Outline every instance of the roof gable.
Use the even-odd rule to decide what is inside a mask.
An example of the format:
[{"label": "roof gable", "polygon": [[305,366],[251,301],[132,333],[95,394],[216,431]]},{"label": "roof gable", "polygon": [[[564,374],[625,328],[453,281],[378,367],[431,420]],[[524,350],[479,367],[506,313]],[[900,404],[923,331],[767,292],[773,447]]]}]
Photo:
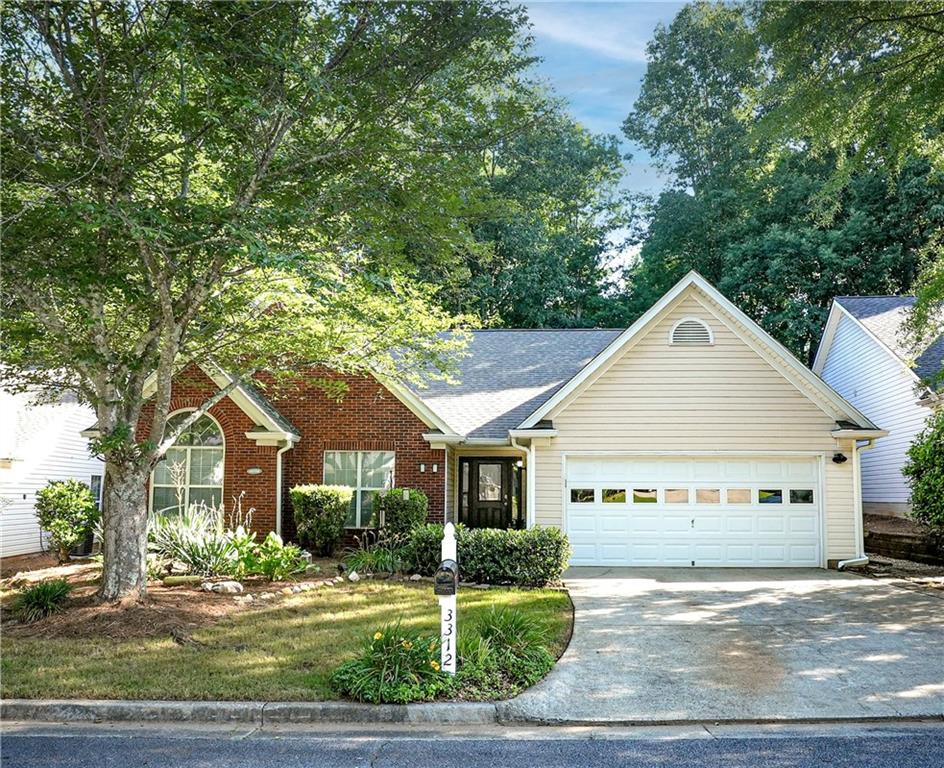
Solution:
[{"label": "roof gable", "polygon": [[765,360],[805,396],[834,420],[848,420],[869,429],[875,429],[875,425],[816,376],[779,343],[749,318],[697,273],[691,271],[629,328],[618,336],[589,364],[521,423],[521,428],[530,428],[569,401],[578,397],[585,389],[626,351],[639,341],[651,328],[675,308],[686,296],[693,296],[720,319],[757,354]]},{"label": "roof gable", "polygon": [[814,370],[821,373],[835,333],[838,328],[838,315],[843,314],[859,325],[875,343],[883,349],[918,380],[932,380],[944,367],[944,334],[928,345],[912,362],[912,355],[906,339],[904,329],[910,309],[914,306],[916,299],[912,296],[835,296],[814,364]]}]

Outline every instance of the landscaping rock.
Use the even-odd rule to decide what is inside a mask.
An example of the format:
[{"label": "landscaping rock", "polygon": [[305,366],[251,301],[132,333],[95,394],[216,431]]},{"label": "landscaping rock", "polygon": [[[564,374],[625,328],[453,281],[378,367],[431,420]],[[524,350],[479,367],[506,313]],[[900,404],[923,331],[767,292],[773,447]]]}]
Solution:
[{"label": "landscaping rock", "polygon": [[284,587],[280,590],[281,594],[288,595],[292,594],[293,592],[292,587],[285,586],[287,587]]},{"label": "landscaping rock", "polygon": [[355,571],[351,571],[351,572],[348,576],[349,581],[356,582],[361,580],[361,576]]},{"label": "landscaping rock", "polygon": [[235,594],[242,593],[244,589],[242,583],[235,581],[224,581],[220,582],[204,582],[201,586],[204,591],[225,594]]},{"label": "landscaping rock", "polygon": [[297,594],[303,591],[300,585],[295,585],[290,589],[292,589],[292,593]]},{"label": "landscaping rock", "polygon": [[265,592],[260,594],[259,597],[260,600],[267,601],[274,599],[276,595],[272,593]]},{"label": "landscaping rock", "polygon": [[423,577],[420,574],[416,573],[418,574],[412,574],[409,578],[410,581],[421,581]]}]

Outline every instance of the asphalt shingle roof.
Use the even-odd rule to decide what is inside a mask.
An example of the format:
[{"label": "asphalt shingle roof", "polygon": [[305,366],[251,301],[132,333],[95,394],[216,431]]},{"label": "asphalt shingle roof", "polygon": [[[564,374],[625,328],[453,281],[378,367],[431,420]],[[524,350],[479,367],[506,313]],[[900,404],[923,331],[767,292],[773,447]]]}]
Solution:
[{"label": "asphalt shingle roof", "polygon": [[[915,296],[840,296],[835,299],[838,303],[872,333],[904,363],[908,365],[911,355],[904,336],[904,325],[908,311],[915,304]],[[927,347],[914,361],[916,374],[923,379],[930,379],[941,371],[944,366],[944,334]]]},{"label": "asphalt shingle roof", "polygon": [[459,361],[454,384],[437,381],[424,388],[415,388],[414,392],[457,433],[476,438],[507,438],[507,430],[516,427],[584,367],[623,331],[613,329],[564,329],[560,330],[486,330],[474,331],[465,356]]}]

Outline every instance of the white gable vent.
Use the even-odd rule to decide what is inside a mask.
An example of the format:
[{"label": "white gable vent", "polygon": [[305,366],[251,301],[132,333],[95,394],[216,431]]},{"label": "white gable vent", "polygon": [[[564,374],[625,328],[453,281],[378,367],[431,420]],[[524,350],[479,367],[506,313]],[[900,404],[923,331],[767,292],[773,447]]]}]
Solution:
[{"label": "white gable vent", "polygon": [[670,344],[691,346],[696,345],[713,345],[713,336],[711,330],[705,322],[697,318],[688,317],[680,320],[673,326],[670,335]]}]

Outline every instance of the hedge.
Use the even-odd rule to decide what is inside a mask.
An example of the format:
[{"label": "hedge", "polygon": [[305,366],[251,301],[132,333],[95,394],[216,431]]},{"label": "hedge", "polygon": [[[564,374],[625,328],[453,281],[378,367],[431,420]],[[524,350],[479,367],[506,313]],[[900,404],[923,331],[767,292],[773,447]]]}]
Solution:
[{"label": "hedge", "polygon": [[917,436],[907,452],[908,460],[902,470],[911,488],[912,517],[918,521],[944,534],[944,409],[933,415],[928,421],[923,431]]},{"label": "hedge", "polygon": [[343,537],[345,524],[353,494],[352,489],[345,486],[305,485],[292,487],[290,494],[298,537],[302,545],[312,550],[319,556],[331,556]]},{"label": "hedge", "polygon": [[396,488],[383,492],[377,496],[375,510],[375,518],[372,522],[372,527],[377,527],[382,519],[385,533],[392,536],[405,538],[416,528],[426,522],[428,511],[428,499],[425,493],[417,489]]},{"label": "hedge", "polygon": [[[541,586],[558,582],[567,566],[570,555],[570,547],[566,536],[558,528],[534,528],[525,530],[473,529],[457,526],[457,537],[460,577],[464,581],[491,584],[508,584],[518,586]],[[404,551],[404,560],[412,572],[430,576],[439,566],[443,525],[429,524],[415,528]]]}]

